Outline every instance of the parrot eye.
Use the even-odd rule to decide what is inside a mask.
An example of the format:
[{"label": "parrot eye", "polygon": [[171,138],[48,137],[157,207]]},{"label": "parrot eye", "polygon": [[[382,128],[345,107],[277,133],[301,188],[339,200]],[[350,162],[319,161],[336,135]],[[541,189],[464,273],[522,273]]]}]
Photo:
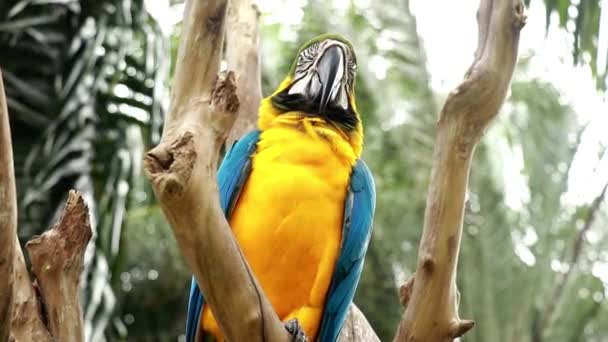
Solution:
[{"label": "parrot eye", "polygon": [[298,57],[296,64],[296,72],[302,72],[308,70],[315,58],[318,53],[320,45],[317,41],[302,51]]},{"label": "parrot eye", "polygon": [[355,77],[356,79],[357,67],[356,62],[354,61],[352,57],[348,59],[348,83],[350,88],[352,88]]}]

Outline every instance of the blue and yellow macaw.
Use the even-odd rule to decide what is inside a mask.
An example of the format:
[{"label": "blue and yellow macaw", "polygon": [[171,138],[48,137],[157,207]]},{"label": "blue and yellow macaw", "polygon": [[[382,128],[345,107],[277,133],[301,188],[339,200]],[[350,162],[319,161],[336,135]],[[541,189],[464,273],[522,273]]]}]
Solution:
[{"label": "blue and yellow macaw", "polygon": [[[240,247],[279,318],[284,321],[295,319],[310,341],[333,342],[337,340],[361,274],[365,254],[370,240],[375,202],[375,188],[370,171],[360,158],[363,141],[362,123],[355,104],[356,58],[351,43],[341,36],[323,35],[308,42],[301,49],[286,78],[272,95],[262,100],[259,111],[258,129],[241,138],[227,154],[218,171],[220,202]],[[193,278],[188,308],[186,340],[192,342],[212,337],[219,341],[224,339],[209,307],[204,305],[204,298]]]}]

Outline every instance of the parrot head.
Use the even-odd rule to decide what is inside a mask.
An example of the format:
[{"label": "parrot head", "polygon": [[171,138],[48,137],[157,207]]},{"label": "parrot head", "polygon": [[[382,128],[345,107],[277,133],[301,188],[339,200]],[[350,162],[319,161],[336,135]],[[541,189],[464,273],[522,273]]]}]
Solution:
[{"label": "parrot head", "polygon": [[357,67],[356,58],[352,44],[342,36],[327,34],[315,38],[306,43],[299,51],[288,75],[278,88],[269,98],[273,106],[280,112],[301,112],[306,114],[323,118],[347,131],[358,129],[360,119],[356,109],[354,90]]}]

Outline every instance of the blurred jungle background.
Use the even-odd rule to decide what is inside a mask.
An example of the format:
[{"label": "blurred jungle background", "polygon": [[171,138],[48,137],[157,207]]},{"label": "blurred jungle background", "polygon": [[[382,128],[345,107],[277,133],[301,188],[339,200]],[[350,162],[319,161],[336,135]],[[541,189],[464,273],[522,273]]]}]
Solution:
[{"label": "blurred jungle background", "polygon": [[[142,171],[142,154],[159,140],[180,29],[183,2],[165,0],[1,0],[0,5],[0,61],[8,97],[19,197],[19,234],[22,242],[46,229],[54,220],[69,188],[81,189],[92,210],[95,238],[88,251],[82,290],[87,341],[175,341],[182,338],[190,277]],[[477,325],[462,341],[608,341],[608,208],[605,197],[608,174],[608,104],[607,100],[608,0],[531,0],[520,46],[520,58],[508,99],[478,148],[472,168],[458,278],[461,295],[461,317],[474,319]],[[479,1],[381,0],[259,0],[264,94],[268,95],[285,75],[300,43],[324,32],[340,32],[354,41],[359,61],[357,96],[365,127],[366,143],[364,157],[375,175],[378,199],[373,236],[356,301],[382,340],[391,340],[401,312],[396,290],[415,268],[431,163],[435,121],[447,93],[458,84],[472,59],[477,37],[475,14]]]}]

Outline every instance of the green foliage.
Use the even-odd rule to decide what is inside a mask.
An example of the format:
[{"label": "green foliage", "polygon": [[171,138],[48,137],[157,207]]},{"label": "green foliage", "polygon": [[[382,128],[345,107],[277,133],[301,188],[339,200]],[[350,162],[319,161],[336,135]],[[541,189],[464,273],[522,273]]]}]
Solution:
[{"label": "green foliage", "polygon": [[[531,324],[552,298],[546,294],[552,294],[558,275],[551,271],[551,263],[572,246],[572,239],[556,245],[556,227],[560,227],[560,212],[564,209],[559,199],[566,190],[567,169],[558,165],[571,162],[575,149],[563,143],[576,128],[570,108],[560,103],[559,93],[550,85],[538,80],[518,81],[519,72],[513,85],[509,105],[478,149],[472,174],[460,265],[459,284],[463,294],[463,316],[474,317],[478,324],[472,333],[466,337],[466,341],[522,341],[533,340],[537,329]],[[530,197],[523,195],[521,208],[506,205],[505,193],[510,191],[503,182],[502,171],[509,166],[504,163],[517,163],[513,157],[507,159],[499,153],[501,145],[522,152],[525,185]],[[566,316],[573,321],[579,322],[580,318],[567,311]],[[533,260],[529,260],[524,254],[532,255]],[[573,231],[571,225],[563,228]],[[554,338],[547,341],[561,341]]]},{"label": "green foliage", "polygon": [[124,248],[124,257],[125,261],[121,267],[120,282],[116,285],[118,307],[116,311],[117,316],[123,318],[129,341],[170,341],[184,332],[186,316],[187,297],[190,287],[191,274],[183,262],[170,228],[167,224],[163,214],[158,206],[142,206],[130,209],[125,226],[129,228],[126,229],[123,239],[128,242],[128,248]]},{"label": "green foliage", "polygon": [[143,1],[48,1],[6,0],[0,7],[0,63],[5,78],[15,155],[15,165],[19,190],[20,216],[20,236],[27,238],[44,230],[56,219],[68,190],[74,188],[82,191],[92,211],[96,248],[87,253],[86,261],[87,275],[83,286],[85,302],[84,312],[87,337],[96,340],[103,339],[117,300],[111,285],[120,266],[124,218],[131,204],[147,194],[142,181],[140,160],[145,147],[158,139],[163,116],[162,104],[165,88],[166,63],[164,40],[157,26],[143,9]]}]

